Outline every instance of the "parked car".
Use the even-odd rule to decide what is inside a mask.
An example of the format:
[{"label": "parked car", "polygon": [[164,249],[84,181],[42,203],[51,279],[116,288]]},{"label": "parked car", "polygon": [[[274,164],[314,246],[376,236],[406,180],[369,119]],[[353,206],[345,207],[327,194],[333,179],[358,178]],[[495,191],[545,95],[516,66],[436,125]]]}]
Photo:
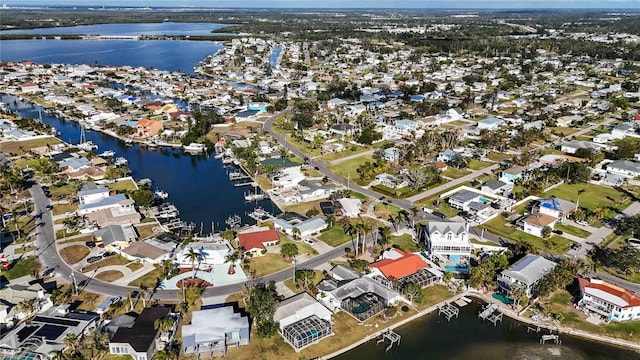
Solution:
[{"label": "parked car", "polygon": [[310,239],[303,239],[303,242],[309,245],[314,245],[314,241]]},{"label": "parked car", "polygon": [[116,253],[112,251],[107,251],[102,254],[103,259],[104,258],[115,255]]},{"label": "parked car", "polygon": [[575,243],[571,245],[571,249],[576,250],[578,250],[583,246],[579,243]]},{"label": "parked car", "polygon": [[579,220],[581,221],[576,221],[576,224],[583,226],[589,226],[589,223],[583,220]]},{"label": "parked car", "polygon": [[92,241],[88,241],[84,243],[86,244],[85,245],[90,248],[92,248],[96,247],[96,243]]},{"label": "parked car", "polygon": [[552,231],[552,232],[559,235],[563,235],[563,231],[555,229]]},{"label": "parked car", "polygon": [[447,217],[446,215],[440,212],[433,212],[432,214],[435,216],[439,217],[441,219],[446,219]]},{"label": "parked car", "polygon": [[102,256],[92,256],[86,259],[87,263],[93,263],[98,261],[102,259]]}]

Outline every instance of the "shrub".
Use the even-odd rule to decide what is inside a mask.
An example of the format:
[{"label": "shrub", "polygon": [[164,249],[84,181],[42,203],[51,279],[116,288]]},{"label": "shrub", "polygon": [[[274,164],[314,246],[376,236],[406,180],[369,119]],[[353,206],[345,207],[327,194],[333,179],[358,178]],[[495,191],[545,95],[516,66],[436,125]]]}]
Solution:
[{"label": "shrub", "polygon": [[401,309],[403,312],[407,312],[409,311],[409,307],[405,305],[403,305]]},{"label": "shrub", "polygon": [[268,252],[266,251],[268,250],[264,249],[262,251],[261,249],[261,254],[264,255]]},{"label": "shrub", "polygon": [[390,318],[396,315],[397,311],[397,308],[395,307],[388,307],[385,311],[385,316],[389,318]]}]

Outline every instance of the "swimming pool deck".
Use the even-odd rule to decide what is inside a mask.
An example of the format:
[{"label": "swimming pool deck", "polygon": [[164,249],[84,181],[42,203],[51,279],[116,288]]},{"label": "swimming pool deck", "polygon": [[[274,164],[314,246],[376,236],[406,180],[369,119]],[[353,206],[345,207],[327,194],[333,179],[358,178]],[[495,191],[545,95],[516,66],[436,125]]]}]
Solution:
[{"label": "swimming pool deck", "polygon": [[247,276],[239,265],[234,265],[235,274],[228,274],[229,264],[221,264],[219,265],[212,265],[210,271],[205,270],[189,271],[178,275],[169,279],[164,280],[161,285],[161,288],[167,290],[177,290],[179,289],[177,285],[179,281],[193,277],[195,272],[195,277],[203,280],[209,283],[214,287],[227,285],[244,282],[247,280]]}]

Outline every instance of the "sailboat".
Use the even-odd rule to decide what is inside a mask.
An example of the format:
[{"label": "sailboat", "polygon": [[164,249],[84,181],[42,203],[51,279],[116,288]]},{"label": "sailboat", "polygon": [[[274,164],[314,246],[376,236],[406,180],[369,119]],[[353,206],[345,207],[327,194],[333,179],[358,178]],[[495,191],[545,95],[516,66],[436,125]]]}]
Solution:
[{"label": "sailboat", "polygon": [[93,142],[89,140],[86,140],[85,130],[83,126],[81,126],[80,142],[76,147],[81,150],[88,151],[86,152],[92,151],[97,149],[98,147],[97,145],[93,144]]}]

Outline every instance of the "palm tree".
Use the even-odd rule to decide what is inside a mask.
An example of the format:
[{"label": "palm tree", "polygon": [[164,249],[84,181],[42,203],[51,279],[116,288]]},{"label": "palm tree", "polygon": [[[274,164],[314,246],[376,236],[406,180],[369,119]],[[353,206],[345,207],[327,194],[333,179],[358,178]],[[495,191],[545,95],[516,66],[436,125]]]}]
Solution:
[{"label": "palm tree", "polygon": [[225,263],[229,263],[230,265],[228,270],[228,274],[232,274],[235,273],[234,265],[239,259],[239,253],[237,249],[235,251],[225,256]]},{"label": "palm tree", "polygon": [[390,243],[391,230],[389,226],[382,226],[384,227],[379,227],[378,230],[381,236],[378,240],[378,243],[384,248],[386,248]]},{"label": "palm tree", "polygon": [[294,227],[292,230],[292,234],[294,239],[299,239],[301,235],[301,232],[299,228],[298,227]]},{"label": "palm tree", "polygon": [[[189,251],[186,255],[186,256],[190,262],[191,260],[192,266],[192,271],[195,267],[196,260],[198,262],[199,262],[201,258],[201,254],[195,250],[193,249],[195,248],[191,247],[190,246]],[[196,271],[193,271],[192,278],[192,279],[196,279],[195,278]]]},{"label": "palm tree", "polygon": [[78,338],[76,334],[72,333],[68,333],[65,337],[63,341],[65,347],[69,349],[71,354],[73,355],[76,351],[76,347],[78,342]]},{"label": "palm tree", "polygon": [[63,350],[54,350],[48,353],[49,357],[49,358],[53,360],[68,360],[69,358],[70,357],[66,355]]},{"label": "palm tree", "polygon": [[600,220],[604,219],[608,211],[608,209],[602,206],[597,206],[593,211],[594,216],[599,220]]},{"label": "palm tree", "polygon": [[174,324],[174,320],[172,318],[166,317],[164,318],[156,319],[154,322],[154,329],[155,329],[161,332],[168,332],[172,330]]},{"label": "palm tree", "polygon": [[286,243],[281,246],[281,255],[286,259],[291,259],[295,258],[295,256],[299,254],[299,250],[296,244],[294,243]]}]

